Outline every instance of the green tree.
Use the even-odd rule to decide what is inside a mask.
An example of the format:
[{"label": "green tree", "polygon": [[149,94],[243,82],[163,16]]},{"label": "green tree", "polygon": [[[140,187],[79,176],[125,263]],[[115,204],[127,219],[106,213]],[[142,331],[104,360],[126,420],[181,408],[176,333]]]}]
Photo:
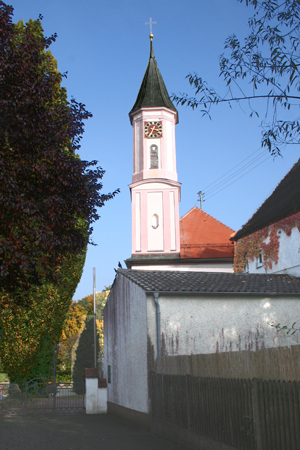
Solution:
[{"label": "green tree", "polygon": [[45,282],[40,286],[34,286],[22,294],[21,302],[15,302],[14,296],[10,293],[1,293],[0,298],[0,327],[1,331],[0,348],[0,355],[4,370],[12,382],[23,382],[42,375],[48,377],[52,375],[53,357],[52,350],[54,343],[59,341],[71,300],[81,276],[82,269],[84,262],[84,255],[80,256],[73,256],[65,257],[64,263],[60,270],[62,283]]},{"label": "green tree", "polygon": [[214,88],[209,87],[208,83],[195,73],[190,73],[187,77],[195,93],[192,97],[185,94],[172,97],[178,104],[187,105],[193,108],[199,108],[204,116],[210,116],[212,106],[221,103],[228,103],[231,107],[234,102],[247,102],[250,109],[250,116],[259,115],[258,106],[263,99],[266,103],[266,108],[262,122],[262,138],[261,143],[274,155],[280,154],[282,147],[288,144],[300,144],[300,134],[299,110],[300,102],[300,56],[299,52],[300,36],[300,0],[238,0],[254,7],[256,12],[249,20],[250,34],[245,38],[242,44],[235,34],[228,37],[225,42],[225,53],[220,56],[220,75],[226,84],[226,94],[222,95],[218,94]]}]

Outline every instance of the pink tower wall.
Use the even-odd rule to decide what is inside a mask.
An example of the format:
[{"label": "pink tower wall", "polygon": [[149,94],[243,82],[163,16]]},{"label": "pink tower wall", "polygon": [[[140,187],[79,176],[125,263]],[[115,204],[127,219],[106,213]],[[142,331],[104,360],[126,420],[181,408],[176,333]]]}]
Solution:
[{"label": "pink tower wall", "polygon": [[[131,115],[131,122],[133,126],[133,171],[132,184],[130,185],[132,202],[132,255],[151,254],[167,254],[180,252],[179,212],[180,190],[181,184],[177,182],[175,132],[175,125],[177,121],[177,113],[166,108],[142,108]],[[147,139],[144,135],[144,123],[149,121],[161,121],[163,128],[163,136],[159,139]],[[149,169],[149,148],[152,142],[159,146],[159,169]],[[155,222],[154,215],[158,217],[158,228],[152,226]]]}]

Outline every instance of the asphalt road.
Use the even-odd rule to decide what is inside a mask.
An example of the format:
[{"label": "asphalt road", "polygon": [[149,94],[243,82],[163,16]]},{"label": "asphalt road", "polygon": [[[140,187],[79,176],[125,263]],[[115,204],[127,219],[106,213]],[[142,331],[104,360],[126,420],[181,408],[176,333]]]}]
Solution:
[{"label": "asphalt road", "polygon": [[155,435],[147,431],[133,427],[108,415],[59,415],[55,416],[16,416],[0,417],[0,450],[188,450],[188,448],[176,442],[173,442]]}]

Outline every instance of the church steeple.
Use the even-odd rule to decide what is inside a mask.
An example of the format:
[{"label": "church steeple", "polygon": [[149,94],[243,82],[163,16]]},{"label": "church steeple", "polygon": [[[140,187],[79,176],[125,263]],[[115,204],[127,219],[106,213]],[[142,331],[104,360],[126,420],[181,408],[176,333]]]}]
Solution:
[{"label": "church steeple", "polygon": [[152,40],[154,36],[150,33],[150,56],[146,71],[135,102],[129,114],[133,130],[133,175],[130,187],[132,200],[132,256],[130,266],[134,268],[134,262],[140,266],[141,261],[165,258],[170,259],[179,258],[180,249],[179,218],[180,184],[177,177],[176,162],[175,127],[178,122],[178,113],[171,100],[155,59]]},{"label": "church steeple", "polygon": [[164,82],[158,67],[154,54],[153,46],[153,42],[150,34],[150,56],[147,68],[135,103],[129,114],[131,115],[133,112],[143,107],[165,107],[174,111],[178,114],[176,109],[170,98],[168,93]]}]

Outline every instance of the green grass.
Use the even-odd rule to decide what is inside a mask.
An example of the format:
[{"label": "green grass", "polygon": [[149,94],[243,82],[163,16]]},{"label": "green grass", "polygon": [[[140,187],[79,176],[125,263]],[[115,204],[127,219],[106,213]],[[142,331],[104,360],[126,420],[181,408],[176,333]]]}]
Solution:
[{"label": "green grass", "polygon": [[0,383],[9,382],[9,378],[8,378],[7,374],[3,373],[0,373]]}]

